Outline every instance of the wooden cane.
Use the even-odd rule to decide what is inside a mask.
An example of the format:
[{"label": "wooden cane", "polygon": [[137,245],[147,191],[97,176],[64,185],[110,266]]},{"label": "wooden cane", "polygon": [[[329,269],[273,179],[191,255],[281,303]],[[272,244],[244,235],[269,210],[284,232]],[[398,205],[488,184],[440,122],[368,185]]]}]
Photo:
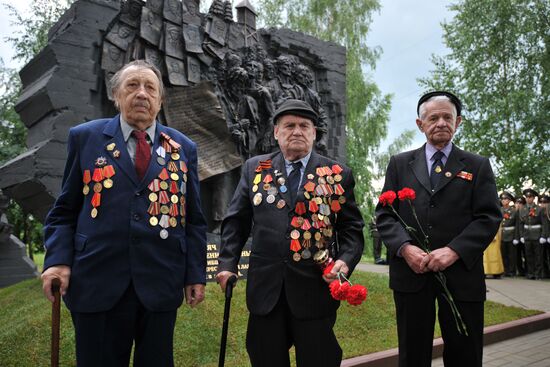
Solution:
[{"label": "wooden cane", "polygon": [[52,305],[52,322],[51,345],[51,367],[59,367],[59,355],[60,327],[60,280],[56,277],[52,282],[52,292],[54,296],[54,301]]},{"label": "wooden cane", "polygon": [[225,363],[225,356],[228,330],[230,311],[231,300],[232,296],[233,288],[238,278],[234,275],[231,275],[226,283],[225,296],[225,303],[223,320],[221,340],[220,349],[219,362],[218,367],[224,367]]}]

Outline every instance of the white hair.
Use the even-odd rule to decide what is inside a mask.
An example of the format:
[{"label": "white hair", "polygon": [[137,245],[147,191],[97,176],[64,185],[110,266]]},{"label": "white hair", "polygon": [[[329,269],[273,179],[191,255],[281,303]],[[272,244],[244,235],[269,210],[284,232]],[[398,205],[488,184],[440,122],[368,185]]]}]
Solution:
[{"label": "white hair", "polygon": [[442,95],[437,95],[428,99],[421,104],[419,108],[419,116],[422,121],[424,118],[425,110],[425,106],[428,102],[435,101],[446,101],[450,102],[453,107],[453,112],[454,110],[453,116],[456,120],[457,115],[457,111],[456,106],[451,100],[448,96]]}]

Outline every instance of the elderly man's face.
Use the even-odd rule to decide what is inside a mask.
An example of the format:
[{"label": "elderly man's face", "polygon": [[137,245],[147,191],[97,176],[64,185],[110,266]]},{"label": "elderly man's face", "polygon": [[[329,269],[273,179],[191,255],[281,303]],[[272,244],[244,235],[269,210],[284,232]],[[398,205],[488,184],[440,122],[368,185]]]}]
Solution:
[{"label": "elderly man's face", "polygon": [[425,103],[422,115],[416,121],[418,127],[425,135],[429,143],[440,149],[450,142],[456,130],[461,122],[461,117],[456,115],[456,110],[453,104],[447,100],[433,100]]},{"label": "elderly man's face", "polygon": [[151,125],[160,110],[162,101],[160,91],[160,86],[158,78],[152,70],[135,66],[131,66],[122,73],[121,78],[122,82],[119,88],[115,93],[115,101],[123,117],[130,125],[138,127],[147,127]]},{"label": "elderly man's face", "polygon": [[302,158],[308,154],[311,151],[316,138],[316,130],[312,121],[306,118],[290,114],[288,115],[284,115],[278,119],[278,123],[274,126],[274,135],[285,158],[292,161]]}]

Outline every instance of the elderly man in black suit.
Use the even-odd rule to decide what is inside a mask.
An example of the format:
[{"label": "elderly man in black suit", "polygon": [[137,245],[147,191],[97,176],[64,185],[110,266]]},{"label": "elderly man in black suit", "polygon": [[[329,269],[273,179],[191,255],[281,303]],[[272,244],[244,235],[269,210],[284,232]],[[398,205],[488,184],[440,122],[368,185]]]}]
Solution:
[{"label": "elderly man in black suit", "polygon": [[[247,334],[247,349],[253,366],[283,367],[290,366],[288,348],[295,345],[297,366],[340,366],[342,351],[332,331],[339,302],[331,298],[327,283],[334,280],[338,271],[349,276],[360,259],[364,244],[362,229],[364,224],[354,198],[354,179],[349,168],[312,150],[316,136],[317,115],[307,103],[289,98],[274,113],[274,135],[280,148],[280,152],[253,157],[246,162],[242,170],[242,176],[222,225],[222,238],[217,279],[224,290],[228,278],[236,273],[241,251],[251,232],[252,242],[247,285],[247,305],[250,312]],[[335,261],[333,271],[323,279],[321,267],[314,260],[325,258],[330,251]]]},{"label": "elderly man in black suit", "polygon": [[[399,216],[419,234],[424,231],[429,238],[430,250],[425,251],[399,221],[396,215],[381,204],[376,209],[378,229],[388,250],[390,267],[390,286],[393,290],[396,309],[399,344],[399,366],[419,367],[431,365],[432,345],[437,299],[439,308],[438,315],[444,341],[444,366],[482,366],[483,311],[486,292],[482,260],[483,251],[495,236],[502,217],[498,204],[498,198],[493,173],[488,159],[459,149],[450,141],[461,122],[461,103],[455,95],[444,91],[435,91],[420,97],[417,109],[417,126],[426,136],[427,142],[420,148],[390,157],[383,191],[392,190],[396,192],[405,187],[415,189],[416,199],[411,202],[415,209],[421,228],[417,225],[412,209],[407,203],[398,201],[393,205]],[[441,286],[433,272],[444,272],[446,282],[467,329],[467,336],[459,332],[449,303],[443,298]]]}]

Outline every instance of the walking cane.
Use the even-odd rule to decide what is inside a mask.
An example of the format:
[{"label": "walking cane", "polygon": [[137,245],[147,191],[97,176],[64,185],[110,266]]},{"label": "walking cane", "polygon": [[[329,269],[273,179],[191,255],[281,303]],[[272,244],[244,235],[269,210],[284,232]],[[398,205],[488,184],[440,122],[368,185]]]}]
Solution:
[{"label": "walking cane", "polygon": [[225,362],[225,356],[227,340],[228,328],[229,321],[231,300],[234,286],[237,280],[237,276],[233,275],[227,280],[225,292],[225,302],[223,322],[221,341],[219,360],[219,367],[223,367]]},{"label": "walking cane", "polygon": [[52,305],[52,322],[51,345],[51,367],[59,367],[59,351],[60,329],[60,280],[56,278],[52,280],[52,292],[54,296],[54,301]]}]

